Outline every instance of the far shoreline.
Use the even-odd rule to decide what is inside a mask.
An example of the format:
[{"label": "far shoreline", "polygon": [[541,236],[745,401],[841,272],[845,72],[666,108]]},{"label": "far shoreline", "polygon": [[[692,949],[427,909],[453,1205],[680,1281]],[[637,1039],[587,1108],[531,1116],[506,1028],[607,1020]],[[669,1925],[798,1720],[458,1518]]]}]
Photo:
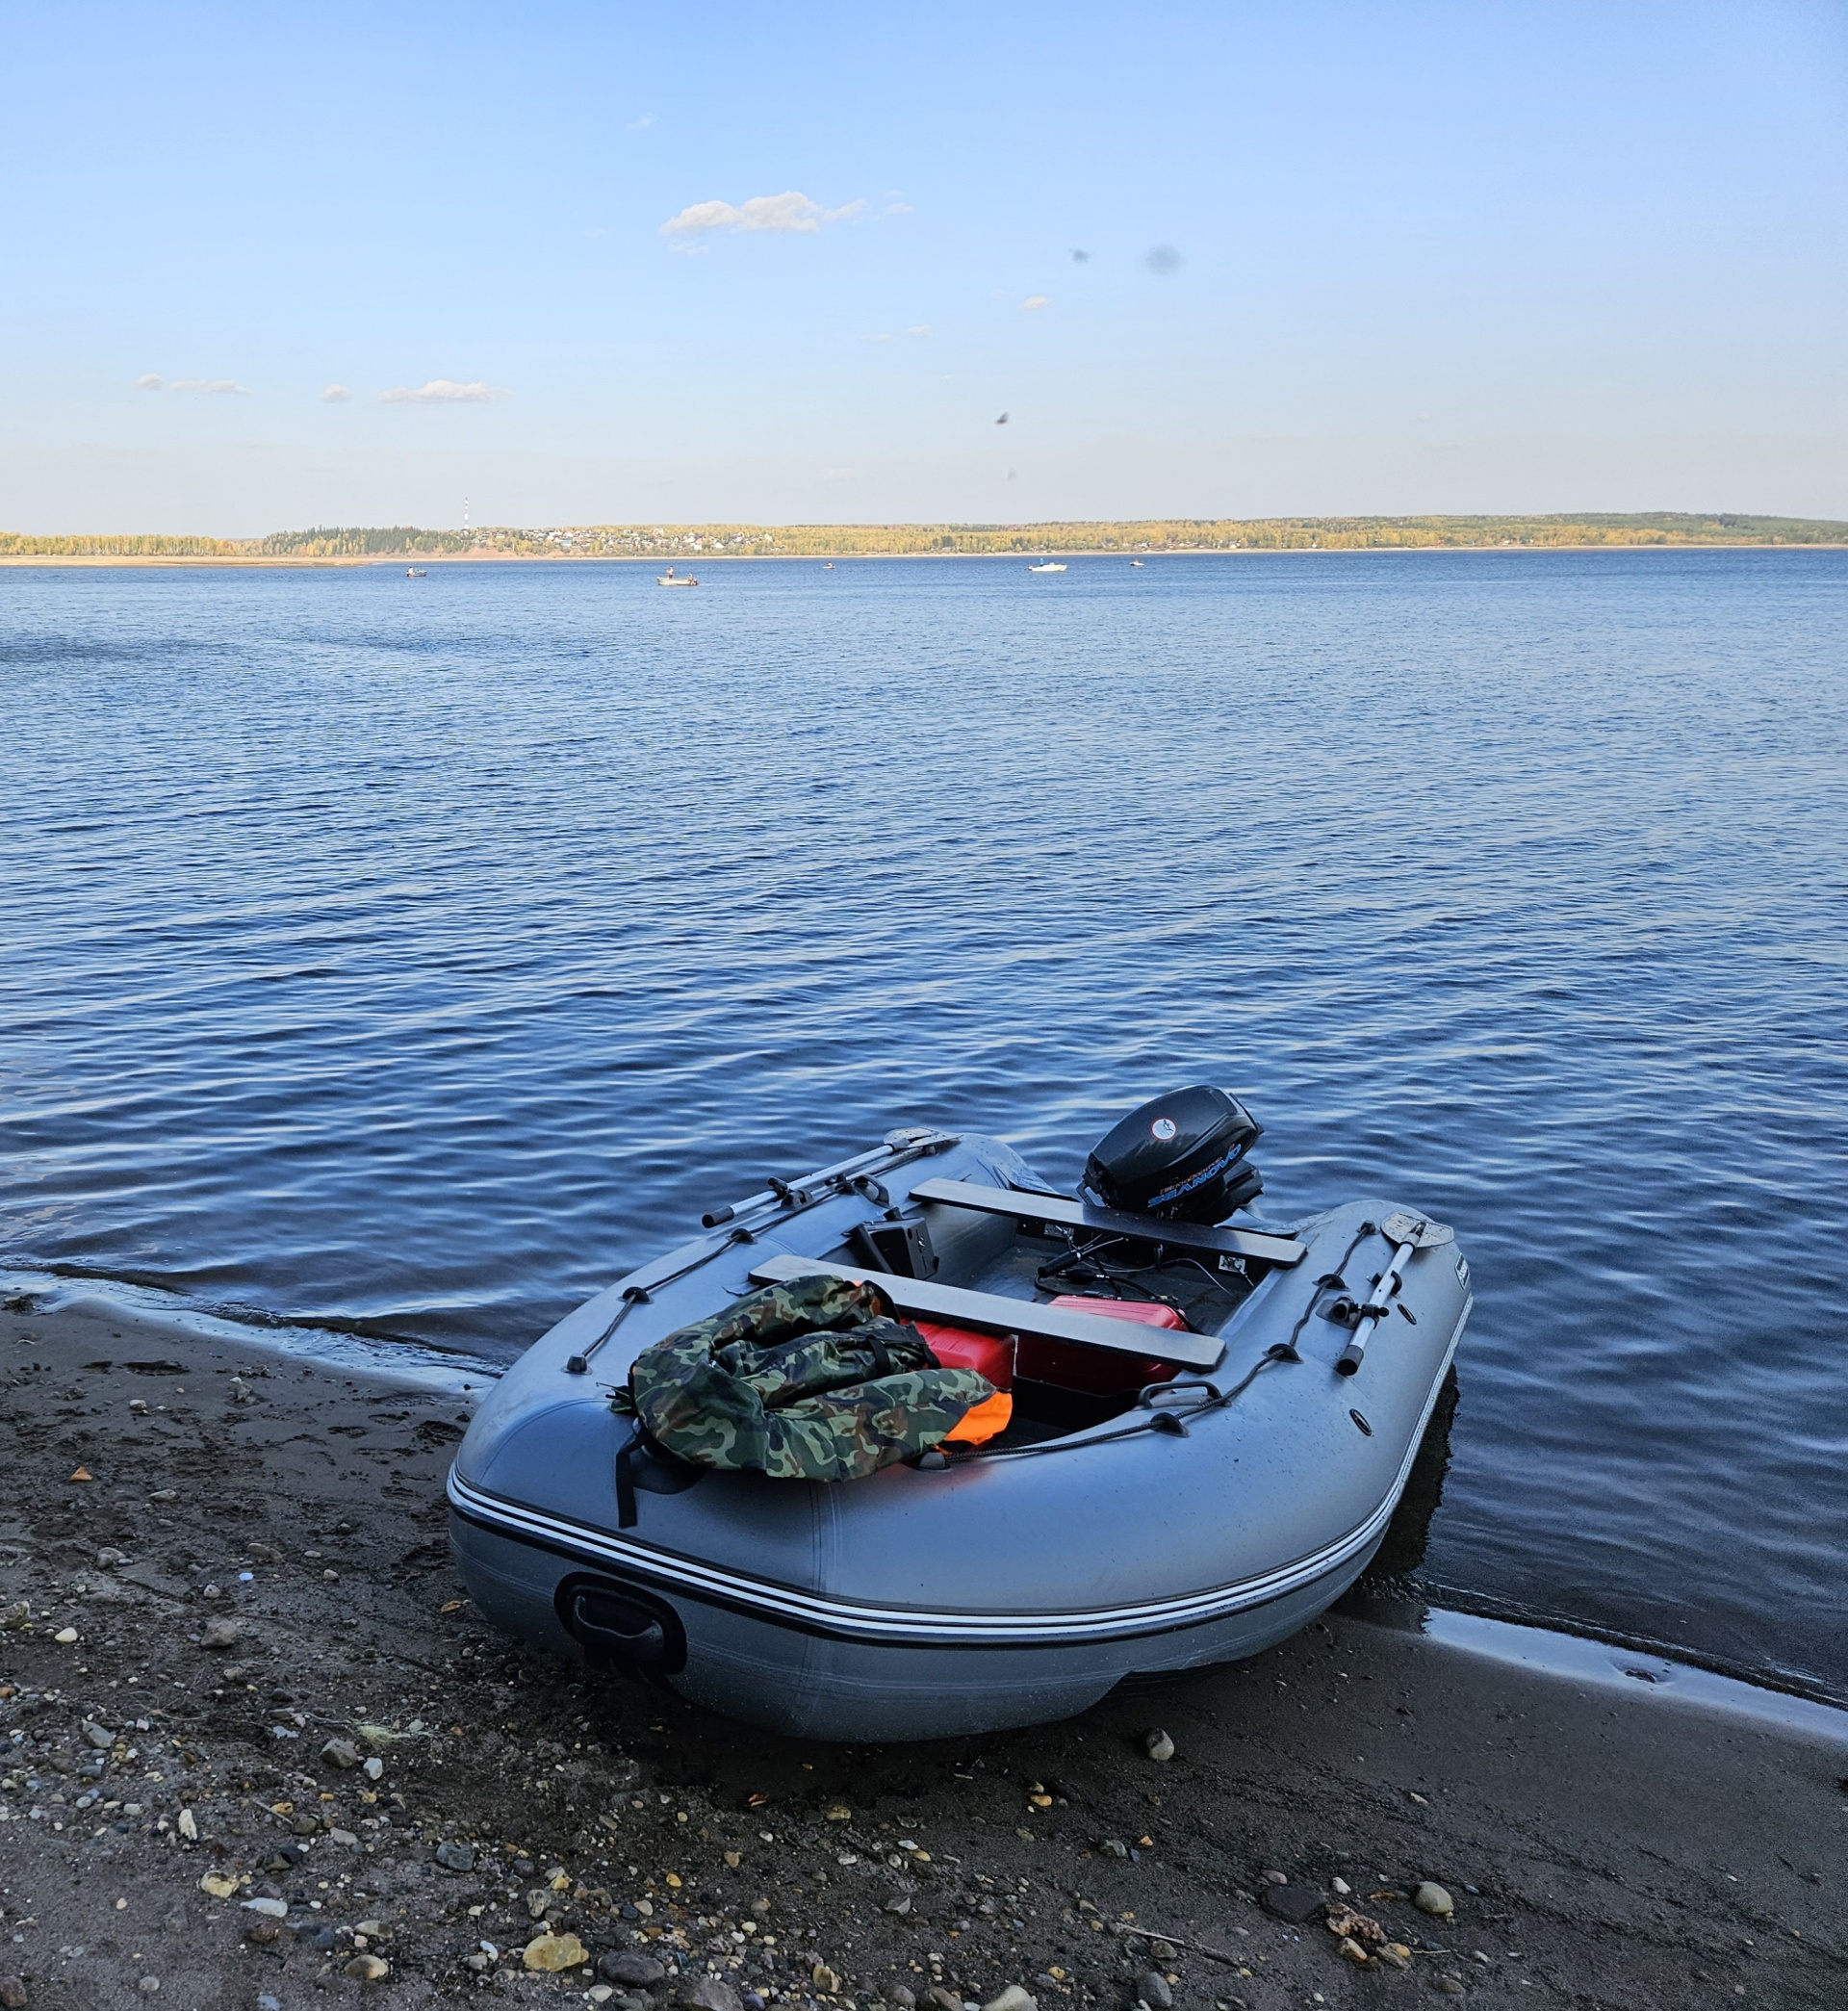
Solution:
[{"label": "far shoreline", "polygon": [[[478,564],[500,566],[682,566],[691,558],[702,566],[764,563],[817,564],[879,563],[898,560],[1021,562],[1042,555],[1037,552],[758,553],[667,555],[549,553],[518,554],[482,551],[455,554],[422,553],[303,557],[270,555],[248,557],[222,555],[0,554],[0,568],[91,569],[351,570]],[[1828,553],[1848,550],[1848,542],[1688,541],[1672,543],[1609,541],[1545,545],[1396,545],[1307,547],[1194,547],[1142,552],[1051,549],[1068,563],[1076,560],[1189,559],[1215,556],[1275,558],[1324,556],[1642,554],[1733,552]]]}]

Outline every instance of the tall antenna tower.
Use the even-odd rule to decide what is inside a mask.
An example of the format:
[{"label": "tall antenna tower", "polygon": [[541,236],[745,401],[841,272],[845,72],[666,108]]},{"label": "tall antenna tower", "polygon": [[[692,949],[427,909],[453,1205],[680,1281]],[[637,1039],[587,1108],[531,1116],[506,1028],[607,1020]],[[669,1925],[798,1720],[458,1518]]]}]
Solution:
[{"label": "tall antenna tower", "polygon": [[470,500],[465,496],[463,506],[463,529],[466,534],[471,529],[470,520]]}]

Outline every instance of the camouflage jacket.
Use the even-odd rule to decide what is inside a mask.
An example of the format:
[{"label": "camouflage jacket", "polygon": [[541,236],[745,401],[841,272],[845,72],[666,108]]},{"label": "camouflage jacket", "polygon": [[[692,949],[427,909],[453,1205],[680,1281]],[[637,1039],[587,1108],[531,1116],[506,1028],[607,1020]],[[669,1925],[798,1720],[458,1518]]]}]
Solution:
[{"label": "camouflage jacket", "polygon": [[972,1371],[939,1368],[918,1331],[890,1318],[890,1304],[876,1286],[820,1275],[754,1291],[726,1311],[673,1332],[639,1354],[614,1405],[634,1414],[660,1447],[705,1467],[760,1472],[771,1478],[833,1481],[860,1478],[938,1443],[972,1406],[994,1395],[989,1381]]}]

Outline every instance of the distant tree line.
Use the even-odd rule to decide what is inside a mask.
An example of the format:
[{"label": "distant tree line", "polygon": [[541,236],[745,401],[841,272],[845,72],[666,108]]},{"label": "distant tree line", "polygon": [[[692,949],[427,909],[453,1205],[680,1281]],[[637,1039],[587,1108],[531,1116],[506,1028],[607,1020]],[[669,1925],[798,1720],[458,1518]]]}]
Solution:
[{"label": "distant tree line", "polygon": [[488,528],[464,531],[414,528],[319,528],[243,540],[150,535],[32,536],[0,532],[0,556],[343,561],[407,556],[614,557],[846,556],[1320,550],[1848,545],[1848,522],[1730,513],[1649,512],[1531,516],[1295,517],[1252,520],[1191,519],[996,525],[757,526],[732,525]]}]

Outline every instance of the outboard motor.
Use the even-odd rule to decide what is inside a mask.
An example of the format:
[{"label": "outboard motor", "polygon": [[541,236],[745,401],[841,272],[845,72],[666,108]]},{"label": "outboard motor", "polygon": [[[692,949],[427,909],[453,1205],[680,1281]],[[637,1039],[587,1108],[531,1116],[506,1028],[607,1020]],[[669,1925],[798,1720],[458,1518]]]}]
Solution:
[{"label": "outboard motor", "polygon": [[1252,1200],[1263,1190],[1259,1170],[1244,1161],[1244,1153],[1263,1129],[1238,1100],[1219,1089],[1196,1085],[1150,1100],[1120,1121],[1093,1149],[1087,1163],[1082,1185],[1103,1205],[1128,1212],[1214,1225]]}]

